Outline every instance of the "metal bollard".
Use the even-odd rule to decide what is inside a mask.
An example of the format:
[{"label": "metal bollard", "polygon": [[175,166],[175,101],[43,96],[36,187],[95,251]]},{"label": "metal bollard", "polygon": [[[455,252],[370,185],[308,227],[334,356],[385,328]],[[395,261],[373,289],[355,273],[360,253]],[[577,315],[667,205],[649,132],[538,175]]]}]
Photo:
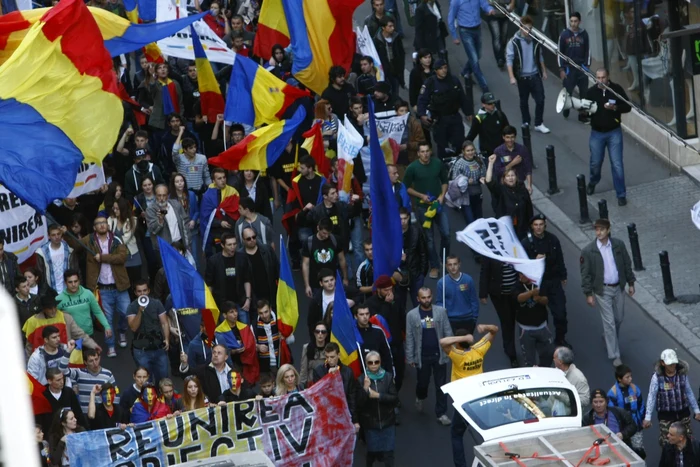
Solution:
[{"label": "metal bollard", "polygon": [[609,216],[607,202],[605,199],[598,200],[598,204],[599,218],[609,220]]},{"label": "metal bollard", "polygon": [[548,193],[551,195],[558,193],[560,191],[558,187],[557,178],[556,168],[555,153],[554,148],[551,144],[546,147],[546,156],[548,171],[549,186]]},{"label": "metal bollard", "polygon": [[532,168],[537,169],[538,167],[535,162],[534,154],[532,150],[531,137],[530,128],[528,123],[524,123],[521,128],[522,132],[522,136],[523,144],[528,150],[532,158]]},{"label": "metal bollard", "polygon": [[638,234],[635,223],[631,223],[627,225],[627,226],[633,261],[634,269],[636,271],[640,271],[644,270],[641,253]]},{"label": "metal bollard", "polygon": [[585,175],[580,174],[576,176],[577,180],[577,185],[579,202],[580,216],[580,224],[585,224],[591,222],[589,215],[587,199]]},{"label": "metal bollard", "polygon": [[665,295],[663,301],[666,304],[668,304],[676,301],[677,299],[674,294],[670,268],[670,263],[668,253],[667,251],[661,251],[659,254],[662,276],[664,291]]}]

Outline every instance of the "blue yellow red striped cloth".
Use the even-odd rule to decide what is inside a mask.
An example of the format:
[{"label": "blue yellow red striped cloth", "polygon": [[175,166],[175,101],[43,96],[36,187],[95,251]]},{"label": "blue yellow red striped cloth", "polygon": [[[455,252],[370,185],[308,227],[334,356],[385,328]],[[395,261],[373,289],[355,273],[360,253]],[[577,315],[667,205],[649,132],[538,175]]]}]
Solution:
[{"label": "blue yellow red striped cloth", "polygon": [[284,11],[282,4],[282,0],[265,0],[262,4],[258,20],[258,28],[255,37],[253,52],[256,56],[261,57],[268,61],[271,57],[271,50],[274,45],[279,45],[286,48],[290,43],[290,36]]},{"label": "blue yellow red striped cloth", "polygon": [[363,344],[363,339],[358,330],[356,322],[349,308],[340,273],[336,271],[336,286],[334,298],[333,318],[331,332],[331,341],[337,343],[340,348],[340,359],[342,363],[352,369],[357,378],[362,373],[362,367],[359,354],[359,349],[358,344]]},{"label": "blue yellow red striped cloth", "polygon": [[201,114],[207,117],[209,122],[215,122],[218,114],[224,114],[224,100],[218,83],[210,63],[196,31],[192,25],[190,28],[197,71],[197,75],[198,89],[200,94]]},{"label": "blue yellow red striped cloth", "polygon": [[280,269],[276,300],[278,329],[284,337],[288,337],[295,331],[299,318],[299,309],[297,296],[288,253],[284,242],[282,236],[280,236]]}]

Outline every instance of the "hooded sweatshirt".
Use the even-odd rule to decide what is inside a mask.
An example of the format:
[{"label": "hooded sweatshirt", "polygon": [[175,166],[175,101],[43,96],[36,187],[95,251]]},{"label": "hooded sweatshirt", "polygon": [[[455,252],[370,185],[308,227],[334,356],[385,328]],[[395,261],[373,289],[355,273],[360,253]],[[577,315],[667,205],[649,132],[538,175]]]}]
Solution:
[{"label": "hooded sweatshirt", "polygon": [[80,285],[76,294],[70,294],[67,288],[56,297],[57,304],[57,308],[72,316],[80,328],[88,335],[92,335],[94,331],[92,319],[92,315],[94,315],[106,331],[111,328],[103,312],[93,293]]}]

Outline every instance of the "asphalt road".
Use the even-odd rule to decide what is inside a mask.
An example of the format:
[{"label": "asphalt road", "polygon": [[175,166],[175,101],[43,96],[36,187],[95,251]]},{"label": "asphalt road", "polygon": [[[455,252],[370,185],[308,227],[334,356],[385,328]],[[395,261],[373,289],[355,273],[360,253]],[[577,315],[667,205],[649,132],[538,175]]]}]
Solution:
[{"label": "asphalt road", "polygon": [[[588,378],[591,388],[601,387],[606,390],[614,383],[614,374],[602,343],[600,319],[596,311],[587,306],[580,290],[579,250],[551,225],[550,230],[560,238],[569,274],[569,281],[566,287],[570,331],[568,337],[576,352],[576,364]],[[438,424],[433,414],[433,386],[423,413],[417,413],[414,408],[415,392],[415,370],[407,369],[406,380],[400,396],[403,405],[402,424],[397,428],[396,466],[448,466],[452,464],[450,429]],[[621,333],[621,348],[623,361],[633,369],[634,380],[646,395],[654,363],[664,348],[677,348],[681,359],[690,358],[677,342],[657,325],[629,298],[626,302],[626,316]],[[488,30],[484,26],[482,64],[492,91],[499,97],[514,121],[519,122],[516,90],[508,85],[507,76],[498,70],[493,59]],[[127,387],[131,382],[134,363],[126,349],[121,349],[117,358],[103,360],[103,365],[113,371],[120,386]],[[485,369],[490,371],[509,367],[509,362],[503,351],[499,336],[486,358]],[[471,255],[466,246],[457,242],[453,233],[451,250],[462,258],[463,271],[478,280],[478,265],[471,260]],[[656,425],[644,433],[649,462],[656,463],[660,451],[656,440],[658,433]],[[553,96],[550,95],[544,121],[555,132],[566,133],[566,125],[575,125],[552,116]],[[452,69],[459,72],[464,63],[464,49],[450,43],[448,47]],[[303,283],[299,273],[295,273],[296,286],[300,297],[301,323],[305,322],[308,301],[303,293]],[[305,326],[301,325],[297,329],[296,343],[291,346],[297,362],[302,344],[309,341]],[[479,322],[499,324],[491,303],[482,305]],[[411,63],[413,32],[402,15],[405,34],[404,45],[408,55],[406,63]],[[464,227],[462,215],[450,212],[450,221],[453,232]],[[363,444],[357,443],[355,466],[365,465]],[[360,24],[369,11],[369,4],[364,4],[356,11],[355,20]],[[630,167],[638,176],[633,177],[641,180],[650,177],[648,168]],[[571,172],[585,170],[586,161],[580,159],[572,162]],[[535,182],[541,189],[545,188],[546,176],[536,171]],[[700,380],[693,370],[698,362],[689,360],[691,367],[691,382],[696,385]],[[468,434],[465,440],[468,459],[472,458],[472,444]],[[587,144],[587,140],[579,141],[570,140],[570,147]],[[486,198],[484,202],[486,215],[493,215]],[[447,16],[447,2],[443,0],[443,14]],[[660,164],[649,160],[656,170],[661,169]],[[427,280],[425,284],[434,288],[435,280]],[[478,87],[475,91],[475,101],[478,102]],[[577,206],[572,198],[572,211]],[[181,386],[182,382],[176,379],[176,385]]]}]

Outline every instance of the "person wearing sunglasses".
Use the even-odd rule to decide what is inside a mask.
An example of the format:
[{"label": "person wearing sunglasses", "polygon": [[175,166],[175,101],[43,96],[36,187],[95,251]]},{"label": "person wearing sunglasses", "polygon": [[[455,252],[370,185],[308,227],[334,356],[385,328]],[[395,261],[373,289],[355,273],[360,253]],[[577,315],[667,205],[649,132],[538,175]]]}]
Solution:
[{"label": "person wearing sunglasses", "polygon": [[313,335],[313,341],[303,345],[301,353],[300,376],[300,385],[305,388],[310,387],[313,383],[313,376],[315,368],[322,366],[325,362],[325,346],[330,340],[330,336],[328,327],[324,322],[320,321],[315,324]]},{"label": "person wearing sunglasses", "polygon": [[393,379],[393,374],[382,368],[382,360],[379,353],[371,350],[365,357],[365,374],[360,376],[358,380],[361,389],[358,394],[357,411],[360,425],[364,431],[367,450],[366,457],[366,466],[372,466],[377,461],[383,462],[385,466],[394,466],[395,431],[396,419],[394,409],[398,401],[397,391]]},{"label": "person wearing sunglasses", "polygon": [[245,227],[242,232],[243,245],[244,251],[236,256],[236,270],[244,283],[244,289],[251,292],[252,297],[245,297],[251,299],[250,305],[254,306],[258,300],[266,300],[271,303],[275,303],[277,291],[277,283],[279,276],[279,261],[272,248],[259,242],[257,232],[252,227]]}]

